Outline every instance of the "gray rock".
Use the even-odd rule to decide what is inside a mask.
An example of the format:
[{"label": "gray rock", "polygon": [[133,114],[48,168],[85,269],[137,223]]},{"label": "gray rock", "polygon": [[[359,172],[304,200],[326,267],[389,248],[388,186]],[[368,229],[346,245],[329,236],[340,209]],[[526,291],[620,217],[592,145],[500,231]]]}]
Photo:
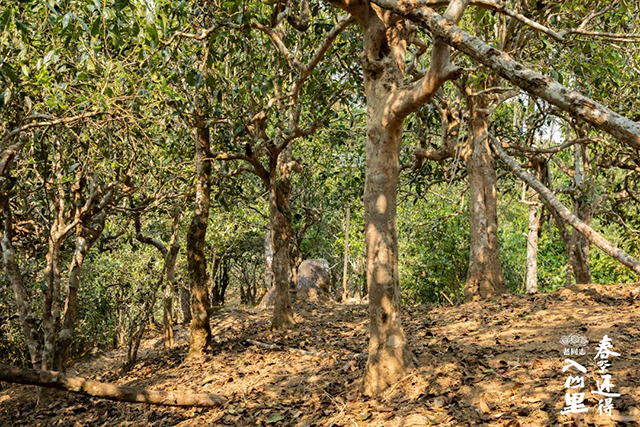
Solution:
[{"label": "gray rock", "polygon": [[329,295],[329,264],[327,260],[323,259],[313,259],[303,261],[298,268],[297,283],[297,301],[316,300],[321,297],[325,297]]}]

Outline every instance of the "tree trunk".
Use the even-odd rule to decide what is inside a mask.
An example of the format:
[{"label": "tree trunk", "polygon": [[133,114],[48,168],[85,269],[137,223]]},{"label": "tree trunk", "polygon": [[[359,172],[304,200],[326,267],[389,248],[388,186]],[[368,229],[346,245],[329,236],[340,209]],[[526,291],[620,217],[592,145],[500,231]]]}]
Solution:
[{"label": "tree trunk", "polygon": [[597,102],[560,84],[555,80],[517,62],[507,54],[489,45],[453,24],[451,20],[439,15],[436,11],[417,2],[406,0],[372,0],[376,4],[404,16],[415,22],[449,45],[466,54],[529,93],[544,100],[575,117],[585,121],[636,149],[640,149],[640,124],[626,118]]},{"label": "tree trunk", "polygon": [[527,260],[526,281],[526,292],[529,294],[533,294],[538,292],[537,270],[538,240],[538,233],[540,221],[539,214],[540,206],[536,203],[537,195],[534,198],[533,194],[529,203],[529,211],[528,215],[529,223],[527,238],[527,247],[526,256]]},{"label": "tree trunk", "polygon": [[290,267],[290,248],[292,236],[291,219],[291,214],[289,210],[288,188],[283,188],[287,183],[276,177],[275,167],[271,167],[272,172],[270,176],[270,209],[271,243],[273,250],[273,270],[276,293],[272,323],[272,329],[285,329],[294,325],[293,312],[290,299],[289,290],[291,274]]},{"label": "tree trunk", "polygon": [[184,283],[180,282],[178,286],[179,288],[180,307],[182,314],[182,324],[189,325],[192,319],[191,312],[190,292]]},{"label": "tree trunk", "polygon": [[366,271],[369,290],[370,324],[369,354],[365,376],[363,391],[365,395],[375,395],[402,378],[412,363],[411,353],[406,346],[406,341],[400,318],[400,306],[401,302],[399,285],[398,264],[396,194],[398,182],[400,144],[402,133],[401,123],[389,128],[383,125],[388,119],[384,114],[385,107],[382,82],[374,82],[375,88],[368,98],[368,115],[366,147],[366,175],[364,199],[366,254]]},{"label": "tree trunk", "polygon": [[209,130],[198,118],[195,146],[195,153],[197,165],[197,176],[195,208],[192,221],[189,228],[187,239],[187,254],[191,285],[191,312],[192,318],[190,326],[191,330],[189,356],[193,357],[200,356],[205,348],[210,345],[211,333],[208,310],[210,306],[207,285],[207,273],[205,253],[205,239],[209,215],[210,197],[211,162],[207,158],[210,148]]},{"label": "tree trunk", "polygon": [[563,205],[559,201],[552,192],[539,181],[524,171],[512,157],[508,156],[501,146],[499,141],[490,135],[492,146],[498,155],[517,176],[537,191],[543,201],[550,207],[550,210],[555,210],[560,217],[588,239],[592,243],[597,246],[607,254],[632,270],[638,275],[640,275],[640,261],[626,253],[609,242],[602,236],[582,221]]},{"label": "tree trunk", "polygon": [[494,161],[489,147],[488,136],[488,119],[483,110],[487,106],[479,101],[472,110],[473,117],[470,124],[471,153],[467,163],[470,189],[470,210],[471,246],[467,279],[464,290],[466,301],[491,298],[506,291],[499,254],[497,211],[497,181]]},{"label": "tree trunk", "polygon": [[0,364],[0,381],[52,388],[95,397],[124,402],[141,403],[170,406],[201,407],[216,407],[225,403],[226,399],[222,396],[203,394],[191,394],[176,392],[167,392],[147,389],[140,387],[132,387],[94,381],[79,377],[70,377],[58,372],[23,369],[8,365]]},{"label": "tree trunk", "polygon": [[343,278],[342,301],[346,301],[348,295],[348,291],[347,287],[348,283],[348,261],[349,239],[350,217],[350,206],[347,204],[346,221],[345,234],[344,255]]},{"label": "tree trunk", "polygon": [[[591,224],[593,209],[592,202],[594,198],[593,189],[593,181],[590,175],[586,147],[582,145],[578,145],[574,147],[574,156],[575,186],[578,191],[577,197],[574,198],[575,215],[587,225]],[[575,236],[575,231],[572,235],[572,242],[570,258],[572,262],[572,268],[576,284],[587,284],[592,282],[589,261],[590,242],[586,237],[580,234]]]},{"label": "tree trunk", "polygon": [[181,213],[177,213],[174,219],[171,241],[169,250],[164,261],[164,268],[166,272],[166,281],[163,299],[163,318],[164,340],[164,346],[168,348],[172,347],[174,343],[173,324],[174,319],[173,310],[173,302],[176,291],[176,265],[180,247],[178,236],[179,234],[179,224],[182,217]]},{"label": "tree trunk", "polygon": [[88,225],[81,224],[77,226],[76,243],[75,253],[74,253],[68,279],[68,290],[65,303],[64,316],[57,344],[55,370],[62,372],[66,372],[66,365],[69,354],[69,349],[73,338],[77,309],[78,289],[79,289],[82,267],[86,256],[91,247],[98,239],[104,229],[107,214],[104,211],[94,217]]},{"label": "tree trunk", "polygon": [[51,370],[54,366],[54,357],[56,353],[56,345],[58,333],[60,325],[60,313],[61,309],[60,296],[60,249],[63,238],[58,231],[58,220],[56,220],[50,232],[48,246],[48,251],[46,257],[46,265],[44,273],[46,290],[44,292],[43,315],[43,327],[44,337],[41,370]]},{"label": "tree trunk", "polygon": [[15,254],[15,250],[12,244],[13,222],[9,202],[5,201],[3,208],[4,214],[4,229],[1,242],[3,252],[4,264],[4,270],[12,285],[18,312],[29,353],[32,367],[40,369],[42,352],[41,337],[37,330],[35,322],[35,316],[31,313],[28,298],[28,290],[24,283],[24,279],[16,261]]},{"label": "tree trunk", "polygon": [[274,283],[273,278],[273,250],[270,227],[265,231],[264,246],[264,254],[265,258],[264,275],[264,285],[267,290],[271,290]]}]

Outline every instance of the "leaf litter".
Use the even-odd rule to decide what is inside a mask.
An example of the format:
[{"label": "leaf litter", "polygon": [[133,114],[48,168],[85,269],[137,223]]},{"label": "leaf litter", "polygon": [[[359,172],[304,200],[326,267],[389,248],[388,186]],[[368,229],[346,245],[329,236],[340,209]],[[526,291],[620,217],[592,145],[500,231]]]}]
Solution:
[{"label": "leaf litter", "polygon": [[[583,285],[557,292],[530,296],[506,295],[491,301],[443,307],[428,305],[403,307],[403,324],[418,366],[378,398],[368,399],[360,395],[368,342],[368,310],[367,305],[327,303],[301,303],[296,306],[296,328],[278,333],[269,329],[270,312],[254,309],[224,308],[212,316],[213,348],[200,360],[187,360],[188,330],[182,326],[175,327],[176,346],[163,351],[160,331],[150,331],[141,347],[138,364],[126,374],[120,374],[123,351],[99,352],[77,360],[68,373],[104,381],[171,391],[220,394],[229,400],[222,408],[176,408],[120,403],[65,393],[47,409],[36,408],[35,387],[12,385],[0,389],[0,425],[25,426],[183,426],[436,426],[637,426],[640,419],[640,392],[636,386],[639,377],[640,345],[638,285]],[[577,415],[560,415],[564,402],[564,356],[560,337],[572,333],[584,334],[589,340],[585,355],[572,357],[589,368],[585,381],[585,402],[590,412]],[[594,355],[597,342],[607,333],[619,354],[610,370],[619,396],[612,417],[597,414],[598,396],[590,393],[596,386]]]}]

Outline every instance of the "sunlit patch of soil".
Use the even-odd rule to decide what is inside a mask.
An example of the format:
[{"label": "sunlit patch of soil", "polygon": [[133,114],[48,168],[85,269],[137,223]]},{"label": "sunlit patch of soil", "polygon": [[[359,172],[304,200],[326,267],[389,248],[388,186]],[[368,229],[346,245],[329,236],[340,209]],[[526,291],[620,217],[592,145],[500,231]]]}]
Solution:
[{"label": "sunlit patch of soil", "polygon": [[[640,332],[638,328],[640,300],[636,285],[584,285],[571,290],[533,296],[506,295],[494,301],[466,304],[455,307],[416,306],[404,308],[403,322],[419,366],[377,399],[364,399],[359,392],[366,359],[368,316],[367,305],[303,304],[296,306],[296,328],[287,332],[272,332],[269,328],[270,313],[257,310],[222,309],[212,317],[213,347],[202,360],[187,360],[188,331],[183,327],[176,327],[176,346],[165,352],[158,332],[151,332],[141,348],[138,364],[128,373],[121,375],[122,351],[100,353],[75,363],[70,374],[106,381],[171,391],[221,394],[229,400],[223,407],[211,409],[187,409],[119,403],[66,394],[46,410],[35,410],[35,387],[10,386],[0,390],[0,425],[31,426],[371,426],[528,426],[559,425],[590,426],[636,425],[640,417],[640,392],[636,386],[640,377]],[[584,334],[589,340],[585,355],[569,356],[587,368],[584,391],[587,414],[560,415],[565,403],[565,381],[570,372],[562,372],[566,357],[560,338],[571,333]],[[620,396],[614,399],[613,417],[597,414],[598,396],[591,393],[600,379],[594,359],[598,342],[607,333],[620,357],[612,357],[612,382]],[[266,349],[260,343],[279,346]]]}]

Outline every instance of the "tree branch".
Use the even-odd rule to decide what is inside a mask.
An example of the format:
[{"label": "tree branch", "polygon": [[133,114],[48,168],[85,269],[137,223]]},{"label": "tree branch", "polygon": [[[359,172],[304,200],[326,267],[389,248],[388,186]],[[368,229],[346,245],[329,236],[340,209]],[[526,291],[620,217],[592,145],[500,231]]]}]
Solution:
[{"label": "tree branch", "polygon": [[581,119],[636,149],[640,149],[640,124],[626,118],[597,102],[560,84],[550,77],[544,76],[512,59],[509,55],[488,45],[480,39],[469,34],[438,14],[434,10],[420,4],[415,0],[375,0],[376,4],[406,17],[427,29],[453,47],[465,53],[531,94],[538,97],[567,112],[574,117]]},{"label": "tree branch", "polygon": [[0,364],[0,380],[5,382],[32,385],[63,390],[85,395],[123,402],[140,403],[168,406],[199,407],[216,407],[225,403],[227,399],[221,396],[216,395],[158,391],[140,387],[134,387],[94,381],[79,377],[71,377],[58,372],[44,371],[29,369],[22,369],[11,365]]},{"label": "tree branch", "polygon": [[541,198],[557,212],[561,218],[567,222],[590,241],[601,249],[607,254],[632,270],[640,276],[640,261],[626,253],[612,244],[576,216],[560,202],[550,190],[534,177],[525,172],[518,163],[503,150],[499,141],[491,134],[489,134],[491,145],[498,156],[512,171],[516,175],[525,182],[539,194]]}]

